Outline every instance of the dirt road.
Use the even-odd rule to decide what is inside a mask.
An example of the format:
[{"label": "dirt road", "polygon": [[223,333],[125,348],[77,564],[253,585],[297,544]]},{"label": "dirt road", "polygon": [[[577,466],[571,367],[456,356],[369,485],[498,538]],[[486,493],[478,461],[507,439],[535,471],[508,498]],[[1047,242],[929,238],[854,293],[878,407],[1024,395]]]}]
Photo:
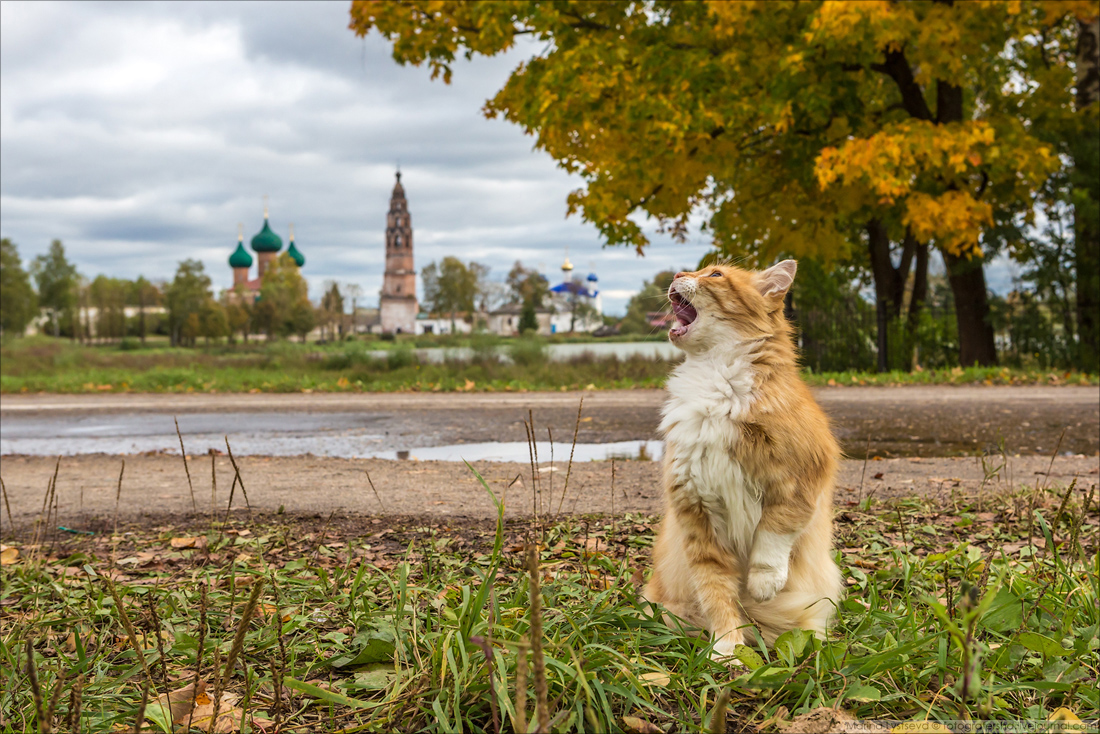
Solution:
[{"label": "dirt road", "polygon": [[[492,502],[471,471],[459,463],[301,457],[241,457],[238,462],[251,507],[268,512],[283,510],[294,515],[319,514],[485,518],[495,516]],[[973,458],[891,459],[865,462],[850,460],[843,463],[837,494],[839,508],[868,495],[885,498],[918,494],[942,498],[947,504],[953,495],[967,495],[982,487],[993,490],[1036,485],[1062,488],[1077,476],[1079,488],[1097,483],[1100,457],[1057,457],[1049,477],[1050,457],[1033,456],[982,461]],[[541,514],[550,509],[581,513],[659,512],[662,508],[658,463],[637,461],[615,462],[614,497],[610,461],[574,463],[567,495],[561,499],[567,463],[544,466],[541,475]],[[122,457],[90,455],[62,459],[57,473],[57,525],[75,528],[99,527],[114,517]],[[130,521],[193,513],[190,491],[180,456],[128,456],[117,505],[120,518]],[[5,456],[0,464],[15,526],[24,526],[39,515],[56,458]],[[509,516],[530,515],[539,506],[539,487],[533,492],[530,464],[479,462],[475,464],[497,496],[504,498]],[[224,513],[234,473],[228,457],[193,456],[189,464],[198,514],[210,512],[212,498]],[[238,487],[234,500],[235,513],[244,511],[244,496]],[[212,463],[217,481],[217,493],[212,493]],[[2,518],[6,535],[10,532],[7,515]]]},{"label": "dirt road", "polygon": [[[63,449],[75,430],[94,430],[97,426],[74,427],[75,423],[111,416],[126,425],[119,439],[154,422],[169,446],[175,443],[173,416],[178,416],[186,434],[190,422],[220,439],[222,434],[268,437],[274,446],[281,437],[314,436],[328,430],[334,442],[369,439],[376,449],[401,450],[460,443],[525,441],[524,421],[532,411],[541,439],[549,426],[558,441],[573,435],[579,399],[584,395],[585,405],[578,441],[585,444],[654,439],[664,393],[657,390],[550,393],[212,394],[3,395],[0,399],[0,437],[6,441],[26,435],[56,438]],[[1040,387],[915,386],[911,387],[839,387],[814,390],[848,456],[957,456],[997,450],[1002,444],[1008,453],[1050,455],[1065,428],[1060,450],[1091,455],[1100,450],[1100,391],[1092,387]],[[54,446],[26,453],[69,453]],[[116,448],[82,449],[126,453]],[[255,454],[287,452],[261,449]]]}]

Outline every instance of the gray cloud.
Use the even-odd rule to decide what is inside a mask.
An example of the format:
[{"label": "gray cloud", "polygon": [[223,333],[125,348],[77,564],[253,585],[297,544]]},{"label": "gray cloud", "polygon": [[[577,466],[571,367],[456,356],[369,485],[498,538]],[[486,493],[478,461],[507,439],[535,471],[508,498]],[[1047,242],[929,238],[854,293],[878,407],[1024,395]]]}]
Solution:
[{"label": "gray cloud", "polygon": [[232,282],[226,259],[236,243],[237,222],[244,222],[246,240],[261,227],[263,194],[269,194],[272,224],[286,240],[288,222],[293,221],[314,298],[326,279],[359,283],[372,299],[381,285],[383,228],[395,167],[400,161],[414,223],[418,266],[451,254],[485,263],[501,278],[517,258],[555,273],[567,247],[579,270],[597,270],[610,312],[621,312],[627,296],[661,268],[692,266],[707,249],[704,239],[682,246],[658,237],[644,259],[627,250],[602,248],[594,228],[565,215],[565,197],[581,183],[556,167],[517,127],[481,116],[481,107],[530,49],[457,65],[453,85],[430,81],[427,70],[400,66],[391,59],[389,44],[376,36],[361,40],[348,30],[347,3],[3,3],[0,12],[0,227],[28,261],[59,237],[83,273],[170,279],[179,259],[201,258],[218,288]]}]

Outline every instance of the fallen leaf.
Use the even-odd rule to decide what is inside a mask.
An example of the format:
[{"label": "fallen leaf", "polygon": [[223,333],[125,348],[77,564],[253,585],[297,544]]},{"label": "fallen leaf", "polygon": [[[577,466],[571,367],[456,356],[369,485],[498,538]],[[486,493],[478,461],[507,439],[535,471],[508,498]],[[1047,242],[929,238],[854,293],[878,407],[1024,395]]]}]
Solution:
[{"label": "fallen leaf", "polygon": [[4,545],[0,545],[0,565],[10,565],[15,561],[19,554],[19,550],[15,547]]},{"label": "fallen leaf", "polygon": [[873,479],[879,480],[883,479],[885,473],[881,472],[877,472],[877,473],[873,475]]},{"label": "fallen leaf", "polygon": [[172,548],[179,549],[193,548],[205,546],[205,537],[175,537],[170,540],[170,545]]},{"label": "fallen leaf", "polygon": [[622,720],[626,729],[637,734],[663,734],[663,730],[655,724],[639,718],[631,716],[624,716]]},{"label": "fallen leaf", "polygon": [[670,684],[670,677],[668,674],[661,672],[651,672],[649,673],[645,673],[639,676],[639,679],[650,685],[662,686],[666,686]]}]

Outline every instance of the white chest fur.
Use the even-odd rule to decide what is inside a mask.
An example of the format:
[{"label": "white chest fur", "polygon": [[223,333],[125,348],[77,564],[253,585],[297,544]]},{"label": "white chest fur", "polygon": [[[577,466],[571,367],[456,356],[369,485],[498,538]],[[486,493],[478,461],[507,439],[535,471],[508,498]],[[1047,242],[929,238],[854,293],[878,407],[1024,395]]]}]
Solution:
[{"label": "white chest fur", "polygon": [[668,384],[669,397],[664,407],[661,429],[666,439],[667,461],[678,491],[693,494],[707,511],[719,539],[739,555],[748,556],[761,512],[760,487],[734,458],[733,450],[742,433],[739,424],[748,413],[753,399],[754,374],[750,354],[738,351],[689,357],[670,376]]}]

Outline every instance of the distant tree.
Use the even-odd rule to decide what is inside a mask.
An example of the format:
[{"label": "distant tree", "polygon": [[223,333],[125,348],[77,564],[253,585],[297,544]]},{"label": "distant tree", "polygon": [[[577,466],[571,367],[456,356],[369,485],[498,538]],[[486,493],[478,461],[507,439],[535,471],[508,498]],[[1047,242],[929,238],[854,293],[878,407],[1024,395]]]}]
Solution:
[{"label": "distant tree", "polygon": [[536,270],[526,268],[517,260],[505,279],[511,294],[511,302],[515,304],[522,304],[531,303],[535,309],[542,308],[549,297],[549,281]]},{"label": "distant tree", "polygon": [[199,312],[199,334],[203,337],[208,345],[212,339],[220,338],[229,335],[229,325],[225,308],[211,297],[204,302]]},{"label": "distant tree", "polygon": [[0,240],[0,334],[12,334],[23,335],[27,325],[37,313],[37,296],[30,282],[29,274],[24,269],[16,247],[10,239],[6,238]]},{"label": "distant tree", "polygon": [[199,314],[207,301],[212,299],[211,288],[211,279],[205,274],[203,265],[199,260],[188,259],[180,262],[173,281],[166,287],[164,295],[169,318],[169,330],[171,342],[175,347],[185,341],[193,347],[197,338],[201,334]]},{"label": "distant tree", "polygon": [[301,342],[305,342],[308,334],[316,326],[316,313],[308,299],[299,299],[292,304],[286,325],[287,331],[298,335]]},{"label": "distant tree", "polygon": [[362,295],[362,287],[356,283],[349,283],[344,286],[344,291],[351,300],[351,307],[350,328],[353,335],[357,333],[357,304],[358,300]]},{"label": "distant tree", "polygon": [[127,281],[106,276],[101,274],[94,279],[89,286],[89,295],[92,305],[96,308],[95,331],[97,338],[103,341],[120,338],[125,335],[125,306],[132,284]]},{"label": "distant tree", "polygon": [[[37,285],[39,304],[49,311],[53,325],[54,337],[60,336],[60,325],[62,317],[73,314],[77,301],[77,294],[76,290],[78,279],[77,269],[67,258],[61,241],[54,239],[51,244],[47,254],[37,256],[32,264],[31,271]],[[73,338],[77,337],[74,330]]]},{"label": "distant tree", "polygon": [[329,338],[336,339],[338,330],[342,332],[343,326],[342,321],[344,313],[344,298],[337,283],[330,280],[326,285],[318,315],[323,332],[327,327],[329,331]]},{"label": "distant tree", "polygon": [[261,286],[259,299],[256,305],[257,324],[267,333],[269,339],[297,333],[301,334],[301,327],[306,321],[305,312],[309,312],[310,325],[306,332],[313,327],[313,310],[308,298],[308,286],[294,261],[287,253],[282,253],[279,257],[272,261],[265,270]]},{"label": "distant tree", "polygon": [[147,328],[146,317],[146,307],[159,305],[162,297],[160,290],[143,276],[139,276],[132,284],[129,302],[138,307],[138,332],[143,346],[146,341]]},{"label": "distant tree", "polygon": [[620,325],[620,332],[630,334],[651,334],[656,330],[649,324],[647,313],[665,311],[668,307],[667,291],[675,275],[673,270],[659,272],[651,281],[644,282],[641,290],[632,297],[628,303],[625,316]]},{"label": "distant tree", "polygon": [[453,333],[455,329],[455,312],[466,312],[472,315],[482,291],[482,284],[488,272],[488,268],[475,262],[470,262],[468,266],[454,256],[446,256],[438,265],[434,262],[422,269],[422,283],[425,303],[431,312],[442,314],[450,313]]},{"label": "distant tree", "polygon": [[533,300],[523,301],[518,328],[521,335],[530,332],[538,332],[538,327],[537,312]]},{"label": "distant tree", "polygon": [[223,291],[222,303],[227,319],[227,335],[232,343],[234,334],[240,333],[243,340],[247,344],[252,324],[254,305],[252,292],[242,286],[232,290]]}]

